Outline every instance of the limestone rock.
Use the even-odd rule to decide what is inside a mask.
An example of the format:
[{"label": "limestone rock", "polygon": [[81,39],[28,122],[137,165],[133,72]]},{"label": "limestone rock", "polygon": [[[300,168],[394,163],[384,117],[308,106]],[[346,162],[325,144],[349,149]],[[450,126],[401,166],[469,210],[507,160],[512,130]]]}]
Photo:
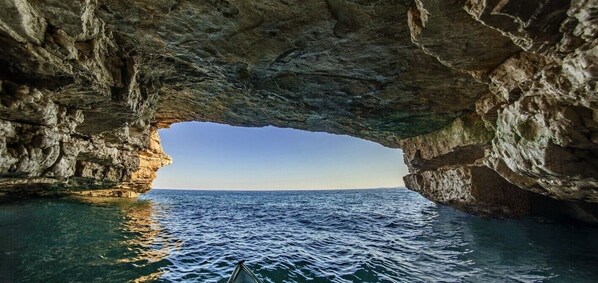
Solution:
[{"label": "limestone rock", "polygon": [[149,190],[157,168],[171,162],[159,145],[156,129],[181,121],[207,121],[245,126],[277,126],[352,135],[393,147],[402,147],[412,175],[406,176],[406,185],[431,199],[474,211],[520,215],[530,212],[530,203],[541,195],[560,201],[598,203],[598,129],[597,62],[598,4],[593,0],[532,0],[528,1],[462,0],[455,1],[423,0],[369,1],[359,0],[257,1],[101,0],[75,1],[6,0],[0,6],[0,195],[70,193],[97,195],[130,196]]}]

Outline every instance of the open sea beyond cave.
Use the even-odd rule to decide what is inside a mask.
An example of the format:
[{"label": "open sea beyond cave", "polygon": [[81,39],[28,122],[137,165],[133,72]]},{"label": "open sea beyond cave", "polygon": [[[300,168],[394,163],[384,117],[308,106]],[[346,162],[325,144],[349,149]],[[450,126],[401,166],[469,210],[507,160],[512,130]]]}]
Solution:
[{"label": "open sea beyond cave", "polygon": [[248,192],[212,191],[154,190],[136,200],[109,200],[35,199],[0,205],[0,282],[225,282],[238,260],[245,259],[248,266],[265,282],[535,282],[541,281],[564,282],[598,282],[598,228],[537,221],[532,219],[504,220],[472,216],[428,201],[417,194],[404,189],[365,190]]}]

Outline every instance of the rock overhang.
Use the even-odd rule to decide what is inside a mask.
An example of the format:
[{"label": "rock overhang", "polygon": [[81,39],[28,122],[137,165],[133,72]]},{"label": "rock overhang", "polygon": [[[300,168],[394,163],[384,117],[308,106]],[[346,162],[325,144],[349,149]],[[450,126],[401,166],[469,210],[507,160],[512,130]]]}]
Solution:
[{"label": "rock overhang", "polygon": [[[142,192],[148,190],[158,168],[170,161],[160,148],[155,129],[184,121],[206,121],[245,126],[277,126],[350,135],[405,149],[406,162],[412,171],[407,184],[433,200],[475,210],[496,206],[501,211],[521,211],[504,190],[529,191],[560,200],[598,203],[596,81],[596,22],[594,1],[530,1],[521,6],[517,1],[468,0],[451,2],[428,0],[404,1],[157,1],[28,1],[4,1],[0,16],[1,72],[2,90],[0,153],[0,183],[3,191],[46,193],[97,188],[112,192]],[[479,180],[496,180],[500,188],[482,190]]]}]

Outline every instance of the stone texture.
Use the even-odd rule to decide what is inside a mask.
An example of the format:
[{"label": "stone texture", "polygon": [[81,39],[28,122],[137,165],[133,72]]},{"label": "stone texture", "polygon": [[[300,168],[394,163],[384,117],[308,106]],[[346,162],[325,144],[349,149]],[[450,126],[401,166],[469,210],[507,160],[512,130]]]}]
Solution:
[{"label": "stone texture", "polygon": [[465,166],[448,167],[425,171],[419,174],[411,174],[405,177],[406,184],[412,189],[426,197],[438,202],[451,205],[464,210],[482,214],[518,216],[528,215],[532,208],[533,193],[522,190],[508,182],[493,170],[483,166]]},{"label": "stone texture", "polygon": [[[484,212],[489,208],[480,193],[501,196],[501,189],[473,192],[480,172],[472,173],[471,168],[485,168],[481,171],[489,178],[495,178],[494,184],[501,183],[502,191],[508,190],[507,198],[493,198],[493,209],[501,209],[508,214],[516,214],[527,209],[526,204],[515,201],[516,189],[522,189],[566,202],[569,211],[588,210],[568,201],[598,203],[598,147],[593,137],[596,132],[597,121],[596,54],[596,15],[597,3],[593,1],[528,1],[524,2],[506,1],[468,1],[463,8],[476,20],[510,38],[521,50],[487,72],[475,72],[475,68],[461,68],[488,85],[488,93],[475,102],[477,115],[464,116],[443,129],[426,135],[402,140],[401,145],[405,151],[405,158],[412,174],[405,178],[407,184],[429,198],[444,203],[460,206],[465,209]],[[455,52],[438,48],[429,52],[450,67],[463,66]],[[439,46],[426,37],[425,24],[412,31],[416,44]],[[416,1],[417,12],[439,10],[435,1]],[[528,195],[528,203],[538,202],[538,195]],[[574,216],[595,223],[595,217]],[[432,15],[426,15],[427,22],[432,21]],[[439,24],[435,23],[430,29],[438,29]],[[458,37],[452,44],[460,44]],[[487,187],[494,186],[484,182]]]},{"label": "stone texture", "polygon": [[49,194],[71,192],[85,195],[130,196],[149,190],[157,169],[171,161],[160,147],[156,129],[181,121],[207,121],[245,126],[277,126],[352,135],[393,147],[403,147],[411,175],[406,177],[406,185],[433,200],[473,211],[517,215],[528,213],[534,198],[540,194],[559,201],[598,203],[598,120],[596,78],[598,4],[592,0],[499,0],[407,0],[381,1],[357,0],[211,1],[161,0],[122,1],[110,0],[63,1],[49,0],[5,0],[0,7],[0,195]]}]

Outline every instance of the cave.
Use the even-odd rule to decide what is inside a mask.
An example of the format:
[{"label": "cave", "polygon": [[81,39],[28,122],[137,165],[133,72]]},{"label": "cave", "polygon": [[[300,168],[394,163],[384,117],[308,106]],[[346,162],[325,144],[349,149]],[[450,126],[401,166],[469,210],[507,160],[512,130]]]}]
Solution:
[{"label": "cave", "polygon": [[476,213],[513,216],[530,215],[536,202],[544,210],[566,210],[595,223],[598,198],[598,102],[596,78],[598,56],[596,2],[588,0],[510,1],[471,0],[455,1],[426,0],[382,1],[345,0],[307,1],[113,1],[11,1],[0,2],[0,178],[0,198],[73,194],[130,197],[149,191],[157,170],[171,161],[161,148],[157,130],[178,122],[199,121],[241,126],[274,126],[349,135],[403,149],[410,174],[405,177],[406,186],[431,200]]}]

